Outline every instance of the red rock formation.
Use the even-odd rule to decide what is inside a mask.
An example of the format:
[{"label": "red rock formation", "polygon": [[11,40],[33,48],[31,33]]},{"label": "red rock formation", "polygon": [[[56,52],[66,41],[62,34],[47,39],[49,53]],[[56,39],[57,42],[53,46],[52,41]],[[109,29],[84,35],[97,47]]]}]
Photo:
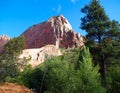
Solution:
[{"label": "red rock formation", "polygon": [[0,35],[0,53],[2,51],[4,46],[10,39],[10,37],[6,35],[2,35],[1,37]]},{"label": "red rock formation", "polygon": [[24,86],[12,83],[3,83],[5,84],[1,84],[0,87],[0,93],[33,93],[31,90]]},{"label": "red rock formation", "polygon": [[31,27],[22,34],[25,36],[26,40],[26,46],[27,50],[29,48],[39,48],[46,45],[51,44],[56,45],[57,48],[72,48],[76,46],[80,47],[84,45],[84,41],[83,37],[78,35],[77,33],[73,31],[71,26],[67,20],[61,15],[59,16],[55,16],[50,18],[49,20],[39,24],[35,25]]}]

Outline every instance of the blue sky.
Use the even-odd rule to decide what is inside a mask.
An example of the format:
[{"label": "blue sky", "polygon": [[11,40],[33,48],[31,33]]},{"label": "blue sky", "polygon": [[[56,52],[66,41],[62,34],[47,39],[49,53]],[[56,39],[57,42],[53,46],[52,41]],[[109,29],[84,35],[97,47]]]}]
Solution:
[{"label": "blue sky", "polygon": [[[60,15],[61,14],[66,17],[72,26],[74,30],[82,35],[86,34],[85,33],[79,29],[80,23],[80,18],[84,16],[83,15],[80,11],[81,8],[85,6],[83,5],[89,4],[90,0],[0,0],[0,35],[5,34],[9,35],[11,37],[19,36],[20,35],[27,29],[31,26],[35,24],[41,23],[42,22],[46,20],[52,16]],[[99,0],[101,1],[101,5],[105,8],[106,13],[112,21],[114,19],[120,22],[120,10],[119,12],[120,6],[120,0]]]}]

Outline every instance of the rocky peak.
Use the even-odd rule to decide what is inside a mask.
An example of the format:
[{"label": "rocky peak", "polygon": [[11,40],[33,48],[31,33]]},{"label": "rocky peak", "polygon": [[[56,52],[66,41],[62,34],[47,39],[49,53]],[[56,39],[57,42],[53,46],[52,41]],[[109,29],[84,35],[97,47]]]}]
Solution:
[{"label": "rocky peak", "polygon": [[0,53],[2,51],[4,46],[10,39],[10,37],[4,34],[0,36]]},{"label": "rocky peak", "polygon": [[67,31],[66,32],[70,30],[72,30],[72,28],[70,24],[67,20],[63,15],[58,15],[60,16],[54,16],[50,18],[50,19],[46,22],[51,23],[53,28],[57,28],[63,31]]},{"label": "rocky peak", "polygon": [[4,34],[0,36],[0,40],[5,40],[9,41],[10,39],[10,37]]},{"label": "rocky peak", "polygon": [[58,48],[72,48],[76,46],[80,47],[84,45],[84,41],[83,37],[76,33],[72,28],[70,24],[67,20],[63,15],[58,15],[60,16],[54,16],[50,18],[46,21],[42,23],[34,25],[35,26],[32,26],[21,35],[24,35],[25,36],[26,42],[26,47],[27,49],[32,48],[40,48],[46,45],[54,45]]}]

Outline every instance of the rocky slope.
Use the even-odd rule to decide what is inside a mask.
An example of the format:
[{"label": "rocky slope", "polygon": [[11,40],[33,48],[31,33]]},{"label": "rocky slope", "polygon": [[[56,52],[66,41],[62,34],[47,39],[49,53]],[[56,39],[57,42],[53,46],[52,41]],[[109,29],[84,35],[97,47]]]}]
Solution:
[{"label": "rocky slope", "polygon": [[74,31],[73,30],[71,26],[67,20],[66,18],[61,15],[59,16],[54,16],[49,19],[46,21],[42,23],[35,25],[31,27],[22,34],[23,35],[25,36],[26,40],[26,47],[27,49],[34,48],[39,48],[49,44],[55,45],[58,48],[74,48],[76,46],[80,47],[84,45],[84,41],[83,37],[78,34]]},{"label": "rocky slope", "polygon": [[10,83],[6,83],[1,85],[0,86],[0,93],[34,93],[32,91],[24,86],[18,85],[19,84]]},{"label": "rocky slope", "polygon": [[2,35],[1,37],[0,35],[0,50],[1,52],[4,46],[10,39],[10,37],[6,35]]}]

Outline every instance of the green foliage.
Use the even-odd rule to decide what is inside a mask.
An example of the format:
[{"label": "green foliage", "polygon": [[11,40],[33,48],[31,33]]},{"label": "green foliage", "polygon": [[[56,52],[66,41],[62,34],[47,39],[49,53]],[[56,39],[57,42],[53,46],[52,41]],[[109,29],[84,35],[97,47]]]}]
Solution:
[{"label": "green foliage", "polygon": [[9,54],[14,57],[19,55],[22,51],[24,48],[25,50],[25,40],[24,36],[22,36],[18,37],[16,39],[16,37],[12,39],[5,45],[4,50],[6,51],[3,51],[7,54]]},{"label": "green foliage", "polygon": [[90,50],[91,53],[93,57],[93,61],[95,64],[99,64],[100,65],[100,69],[101,75],[105,77],[105,72],[106,74],[107,69],[109,69],[109,67],[117,65],[120,65],[120,41],[116,40],[112,40],[108,38],[107,38],[104,40],[105,41],[99,44],[93,44],[89,46]]},{"label": "green foliage", "polygon": [[10,78],[8,82],[15,82],[13,83],[17,82],[19,84],[24,85],[29,87],[29,85],[30,85],[28,81],[29,81],[30,78],[31,80],[30,76],[33,70],[34,69],[30,66],[32,65],[27,65],[23,70],[22,72],[21,72],[16,76],[12,78]]},{"label": "green foliage", "polygon": [[4,60],[2,56],[0,59],[0,82],[2,82],[6,81],[8,77],[10,77],[8,78],[16,76],[19,72],[18,68],[17,67],[14,59],[8,55],[3,56],[7,58],[5,59]]},{"label": "green foliage", "polygon": [[117,66],[109,68],[107,75],[107,83],[108,93],[120,93],[120,66]]},{"label": "green foliage", "polygon": [[118,21],[115,20],[111,21],[111,23],[109,29],[109,30],[106,34],[107,38],[116,40],[120,40],[120,25]]},{"label": "green foliage", "polygon": [[88,40],[96,41],[100,43],[104,38],[105,33],[107,32],[110,25],[110,22],[108,17],[105,13],[104,9],[100,4],[99,0],[92,0],[89,5],[86,5],[83,9],[82,7],[81,12],[85,14],[86,15],[82,18],[81,19],[82,23],[81,24],[81,28],[87,32],[87,36]]},{"label": "green foliage", "polygon": [[66,54],[64,54],[61,58],[65,60],[75,67],[75,69],[77,69],[79,65],[78,63],[77,65],[79,58],[80,52],[80,48],[77,48],[73,49],[70,50],[69,48],[66,52]]},{"label": "green foliage", "polygon": [[[13,79],[13,80],[17,82],[25,85],[30,88],[35,89],[37,93],[97,93],[105,93],[105,89],[102,86],[100,82],[100,76],[98,72],[98,67],[94,67],[92,63],[92,59],[88,49],[84,47],[80,52],[80,49],[70,50],[66,52],[67,53],[59,57],[53,57],[42,64],[34,69],[29,68],[25,69],[24,70],[20,75]],[[79,67],[79,68],[76,67],[77,63]]]},{"label": "green foliage", "polygon": [[[120,26],[118,22],[114,20],[112,21],[110,21],[108,17],[105,13],[104,9],[100,4],[99,0],[93,0],[80,11],[86,15],[81,19],[82,23],[81,24],[81,28],[87,32],[87,34],[86,36],[88,41],[86,45],[90,48],[90,51],[92,55],[94,64],[96,65],[99,64],[100,68],[99,72],[100,71],[102,78],[102,80],[105,87],[108,80],[108,76],[109,77],[111,78],[109,74],[106,79],[106,74],[109,68],[114,68],[114,66],[120,66]],[[114,84],[115,83],[111,83],[114,85],[111,86],[116,86],[116,88],[119,86],[115,85]],[[112,73],[110,69],[109,73]]]},{"label": "green foliage", "polygon": [[[53,93],[71,93],[69,92],[74,93],[105,93],[105,90],[101,85],[99,72],[98,74],[98,67],[94,67],[92,63],[92,59],[91,57],[88,49],[84,47],[81,51],[79,49],[79,54],[76,50],[73,50],[63,57],[62,58],[62,59],[57,57],[52,59],[47,62],[46,63],[45,69],[46,73],[45,78],[45,83],[48,93],[50,92]],[[78,62],[80,67],[76,69],[76,66],[74,64],[78,64]],[[72,61],[66,60],[65,56],[68,60],[69,59]],[[76,62],[74,63],[74,60],[78,61]],[[75,54],[76,52],[76,56]],[[74,57],[73,55],[74,53]]]},{"label": "green foliage", "polygon": [[[28,74],[26,78],[28,82],[28,87],[32,88],[33,89],[34,89],[39,92],[40,91],[41,91],[41,84],[43,76],[43,70],[42,72],[41,68],[35,68],[29,76]],[[44,88],[44,84],[43,87],[42,88]],[[28,78],[29,78],[29,79],[28,80]]]},{"label": "green foliage", "polygon": [[84,47],[81,51],[80,53],[81,53],[79,58],[80,62],[79,60],[80,64],[80,68],[79,73],[80,77],[82,80],[82,84],[81,93],[105,93],[105,89],[101,86],[100,75],[98,72],[98,68],[99,70],[98,66],[94,67],[93,65],[91,56],[88,48]]},{"label": "green foliage", "polygon": [[58,93],[68,93],[73,92],[71,93],[76,93],[77,89],[76,86],[77,88],[76,84],[77,84],[76,78],[76,74],[74,69],[73,66],[66,61],[62,59],[57,57],[58,58],[54,58],[50,60],[46,63],[46,68],[45,66],[46,70],[45,83],[47,90],[46,90],[47,92]]},{"label": "green foliage", "polygon": [[18,56],[22,51],[25,47],[25,39],[22,35],[21,37],[11,39],[6,45],[5,44],[4,50],[1,54],[0,52],[0,82],[9,81],[10,79],[11,78],[19,74],[20,69],[17,67],[19,67],[18,62]]},{"label": "green foliage", "polygon": [[101,55],[100,53],[101,57],[103,56],[104,57],[104,61],[106,64],[107,68],[112,67],[110,66],[120,65],[120,41],[115,40],[111,40],[107,39],[100,45],[101,49]]}]

